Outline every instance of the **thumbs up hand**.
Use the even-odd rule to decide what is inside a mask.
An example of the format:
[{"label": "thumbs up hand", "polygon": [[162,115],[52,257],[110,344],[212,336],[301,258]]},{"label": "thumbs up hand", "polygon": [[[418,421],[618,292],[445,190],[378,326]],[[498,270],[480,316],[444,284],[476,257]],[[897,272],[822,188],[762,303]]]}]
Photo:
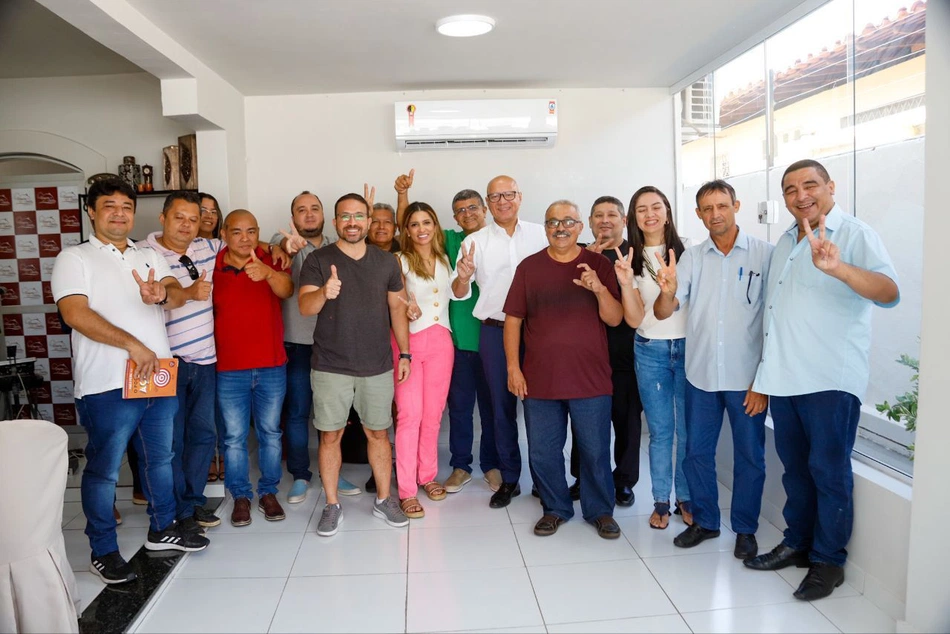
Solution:
[{"label": "thumbs up hand", "polygon": [[208,272],[206,270],[201,273],[199,278],[189,287],[191,294],[191,299],[198,301],[205,301],[209,299],[212,288],[212,282],[206,280]]},{"label": "thumbs up hand", "polygon": [[272,269],[257,258],[256,253],[256,249],[252,249],[250,261],[245,264],[244,271],[251,280],[255,282],[265,281],[269,279],[273,273]]},{"label": "thumbs up hand", "polygon": [[337,269],[335,265],[331,265],[331,275],[324,286],[325,295],[327,300],[335,299],[339,296],[342,284],[337,273]]}]

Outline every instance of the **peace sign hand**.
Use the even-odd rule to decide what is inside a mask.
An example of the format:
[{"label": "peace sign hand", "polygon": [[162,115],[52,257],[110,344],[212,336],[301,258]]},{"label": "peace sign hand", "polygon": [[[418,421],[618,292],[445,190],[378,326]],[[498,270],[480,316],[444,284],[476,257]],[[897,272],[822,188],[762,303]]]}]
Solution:
[{"label": "peace sign hand", "polygon": [[290,226],[290,234],[282,229],[279,229],[279,233],[285,237],[283,249],[291,256],[305,247],[308,241],[300,235],[295,225],[291,221]]},{"label": "peace sign hand", "polygon": [[614,266],[618,281],[621,287],[630,287],[634,286],[634,273],[632,268],[632,264],[634,252],[633,249],[629,249],[625,257],[621,252],[618,246],[614,248],[617,257]]},{"label": "peace sign hand", "polygon": [[368,212],[372,214],[375,198],[375,185],[371,189],[368,183],[364,183],[364,198],[367,202],[368,208]]},{"label": "peace sign hand", "polygon": [[403,174],[397,177],[394,184],[394,188],[397,194],[405,194],[412,187],[414,176],[414,169],[411,168],[408,175]]},{"label": "peace sign hand", "polygon": [[816,268],[826,273],[831,274],[836,270],[841,263],[840,256],[840,248],[833,242],[826,238],[825,215],[819,216],[819,234],[817,238],[806,220],[805,225],[806,233],[811,249],[812,259]]},{"label": "peace sign hand", "polygon": [[657,258],[659,261],[659,269],[657,273],[657,282],[660,288],[661,292],[674,297],[678,287],[676,273],[676,258],[674,250],[669,249],[670,264],[666,266],[661,255],[658,251]]},{"label": "peace sign hand", "polygon": [[132,270],[133,277],[139,286],[142,302],[147,305],[152,305],[157,304],[165,300],[167,296],[167,290],[161,282],[155,280],[155,270],[150,268],[147,280],[143,281],[136,270]]},{"label": "peace sign hand", "polygon": [[475,272],[476,268],[474,257],[475,247],[475,243],[471,242],[468,251],[462,244],[462,257],[458,262],[456,268],[458,275],[458,279],[463,283],[468,284]]},{"label": "peace sign hand", "polygon": [[337,269],[335,265],[331,265],[331,275],[323,287],[326,299],[331,300],[336,298],[339,296],[342,285],[341,281],[338,277],[337,273]]},{"label": "peace sign hand", "polygon": [[583,268],[584,270],[581,275],[581,278],[572,280],[574,284],[582,287],[596,294],[602,291],[605,287],[601,282],[596,272],[592,270],[588,264],[584,263],[579,263],[576,268]]}]

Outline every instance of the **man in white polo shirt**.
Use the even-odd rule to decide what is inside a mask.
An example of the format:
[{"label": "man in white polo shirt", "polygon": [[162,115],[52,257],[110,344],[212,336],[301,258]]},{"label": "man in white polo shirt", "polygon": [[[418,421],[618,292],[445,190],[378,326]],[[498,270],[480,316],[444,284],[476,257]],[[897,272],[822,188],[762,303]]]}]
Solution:
[{"label": "man in white polo shirt", "polygon": [[74,391],[79,418],[88,435],[81,491],[91,549],[91,570],[106,583],[124,583],[137,577],[118,549],[112,505],[123,454],[130,439],[143,460],[144,486],[149,503],[150,527],[145,547],[150,550],[202,551],[210,542],[200,534],[184,531],[175,520],[176,510],[171,463],[173,418],[177,407],[177,398],[121,399],[127,359],[135,361],[135,378],[147,378],[157,371],[159,358],[171,356],[165,329],[164,310],[182,307],[187,297],[163,258],[150,249],[138,248],[128,238],[134,223],[136,194],[129,186],[115,179],[96,183],[88,191],[87,211],[94,230],[88,242],[64,249],[56,258],[51,282],[53,294],[64,322],[72,328]]},{"label": "man in white polo shirt", "polygon": [[453,293],[457,299],[467,299],[471,293],[471,280],[475,281],[481,293],[472,312],[483,324],[479,337],[479,351],[490,393],[501,482],[493,482],[486,473],[488,484],[495,492],[490,501],[490,508],[507,507],[512,498],[520,494],[521,459],[516,415],[517,399],[508,389],[508,373],[503,341],[505,314],[503,309],[516,268],[526,257],[546,248],[548,244],[544,226],[520,220],[518,214],[523,196],[515,180],[508,176],[497,176],[488,183],[486,199],[494,221],[464,239],[451,280]]},{"label": "man in white polo shirt", "polygon": [[166,312],[166,330],[172,354],[179,360],[177,387],[178,409],[174,419],[172,464],[176,503],[176,517],[183,527],[193,532],[220,524],[221,519],[203,507],[207,500],[203,493],[207,480],[207,465],[213,458],[216,440],[215,415],[216,380],[216,355],[213,308],[211,300],[212,280],[216,255],[222,245],[219,239],[198,238],[200,218],[200,198],[195,192],[175,191],[166,197],[160,217],[162,231],[152,233],[138,245],[150,247],[162,256],[186,293],[187,301],[183,306]]}]

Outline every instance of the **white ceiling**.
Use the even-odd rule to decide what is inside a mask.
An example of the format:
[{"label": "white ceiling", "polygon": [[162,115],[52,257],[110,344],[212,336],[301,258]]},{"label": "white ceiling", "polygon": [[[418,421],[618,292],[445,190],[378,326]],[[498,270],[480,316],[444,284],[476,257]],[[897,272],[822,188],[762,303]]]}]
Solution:
[{"label": "white ceiling", "polygon": [[[245,95],[296,94],[460,88],[601,87],[669,86],[726,52],[801,4],[803,0],[659,0],[398,0],[126,0],[131,5]],[[97,43],[63,35],[72,28],[63,21],[54,31],[50,13],[30,0],[1,0],[0,5],[13,5],[17,28],[0,30],[0,61],[8,60],[12,46],[3,36],[11,29],[23,51],[16,69],[3,62],[0,76],[49,76],[57,66],[67,74],[94,74],[129,70],[107,70],[117,65]],[[482,13],[496,19],[494,32],[477,38],[445,38],[434,31],[437,19],[457,13]],[[65,72],[79,66],[84,72]]]},{"label": "white ceiling", "polygon": [[139,67],[81,32],[44,7],[33,0],[0,0],[0,78],[20,78],[115,74],[141,72]]}]

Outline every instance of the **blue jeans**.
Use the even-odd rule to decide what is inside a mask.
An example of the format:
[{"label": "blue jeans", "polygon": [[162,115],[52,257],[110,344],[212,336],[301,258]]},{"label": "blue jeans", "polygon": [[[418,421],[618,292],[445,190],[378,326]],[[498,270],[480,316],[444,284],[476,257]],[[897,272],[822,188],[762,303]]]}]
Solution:
[{"label": "blue jeans", "polygon": [[226,472],[225,485],[234,499],[253,497],[249,476],[247,441],[250,421],[252,414],[259,445],[259,463],[261,474],[258,484],[258,495],[275,494],[282,475],[280,414],[286,390],[286,369],[282,366],[234,371],[219,371],[217,378],[217,402],[225,428],[225,462]]},{"label": "blue jeans", "polygon": [[490,395],[481,360],[478,352],[456,349],[451,381],[447,401],[450,422],[449,439],[451,457],[449,466],[471,473],[473,460],[474,424],[473,412],[477,401],[481,423],[480,454],[480,468],[483,473],[498,467],[498,458],[495,444],[494,429]]},{"label": "blue jeans", "polygon": [[784,467],[783,484],[787,497],[783,513],[787,526],[783,543],[796,550],[810,550],[809,557],[811,561],[843,566],[847,557],[846,547],[851,535],[853,524],[853,478],[851,459],[860,413],[860,401],[854,395],[839,391],[826,391],[810,394],[786,397],[772,397],[770,404],[774,426],[776,449]]},{"label": "blue jeans", "polygon": [[497,326],[485,325],[480,329],[479,352],[491,400],[491,414],[494,425],[494,433],[499,469],[504,483],[518,483],[521,473],[521,454],[518,442],[517,407],[517,399],[508,389],[507,363],[503,343],[503,329]]},{"label": "blue jeans", "polygon": [[718,489],[716,469],[716,451],[723,421],[723,413],[727,411],[731,425],[734,451],[732,502],[730,511],[732,530],[738,534],[754,534],[757,530],[766,473],[764,452],[766,411],[750,418],[746,413],[743,404],[747,391],[705,392],[686,382],[686,408],[687,444],[684,470],[690,490],[694,521],[707,530],[718,530],[720,525],[720,510],[718,504]]},{"label": "blue jeans", "polygon": [[573,432],[578,445],[572,450],[579,453],[582,486],[581,493],[581,508],[585,520],[590,521],[605,515],[612,515],[614,506],[614,486],[610,463],[611,396],[600,396],[588,398],[553,400],[526,398],[524,402],[526,419],[531,419],[527,427],[529,459],[532,475],[539,491],[544,514],[552,514],[567,520],[573,516],[574,510],[565,476],[564,448],[566,440],[569,413]]},{"label": "blue jeans", "polygon": [[635,338],[635,367],[640,395],[650,435],[649,451],[652,492],[655,502],[669,502],[669,496],[674,483],[673,444],[676,435],[675,492],[677,501],[690,501],[690,493],[683,470],[687,441],[685,414],[685,339],[664,340],[660,339],[647,339],[636,333]]},{"label": "blue jeans", "polygon": [[123,456],[130,438],[140,459],[144,493],[149,502],[150,528],[154,531],[162,531],[175,521],[176,511],[172,470],[172,441],[173,421],[178,401],[174,397],[122,400],[122,389],[116,389],[101,393],[88,395],[76,400],[77,411],[88,438],[85,453],[87,463],[83,471],[81,486],[82,506],[87,522],[85,533],[89,538],[93,556],[98,557],[118,550],[113,509],[116,485]]},{"label": "blue jeans", "polygon": [[288,360],[286,367],[286,376],[287,394],[284,403],[286,414],[285,432],[287,441],[287,451],[286,455],[287,471],[292,475],[294,480],[301,480],[311,481],[313,474],[310,469],[309,439],[310,415],[313,399],[310,377],[311,369],[310,362],[312,350],[312,345],[285,342],[284,345]]},{"label": "blue jeans", "polygon": [[178,407],[174,420],[172,465],[177,506],[176,517],[182,519],[193,516],[195,507],[204,505],[207,500],[203,494],[207,481],[208,466],[214,455],[216,439],[215,414],[216,369],[215,364],[202,365],[189,363],[179,359],[177,386]]}]

